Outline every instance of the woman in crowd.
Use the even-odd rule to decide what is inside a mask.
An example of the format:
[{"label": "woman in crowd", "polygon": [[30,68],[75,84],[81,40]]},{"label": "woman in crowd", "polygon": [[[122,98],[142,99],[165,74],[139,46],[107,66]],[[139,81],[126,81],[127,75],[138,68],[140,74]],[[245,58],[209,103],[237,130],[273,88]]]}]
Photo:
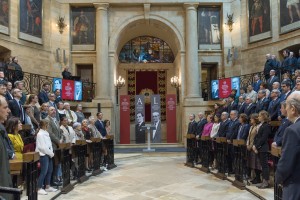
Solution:
[{"label": "woman in crowd", "polygon": [[62,135],[63,133],[64,139],[65,141],[62,142],[66,143],[75,144],[76,140],[75,133],[74,129],[70,126],[68,126],[68,121],[67,117],[63,116],[65,117],[62,117],[60,122],[61,124],[60,128],[62,131]]},{"label": "woman in crowd", "polygon": [[75,114],[77,115],[77,122],[81,123],[82,121],[83,119],[84,121],[85,117],[82,111],[82,105],[81,104],[77,104],[76,106],[76,110]]},{"label": "woman in crowd", "polygon": [[250,125],[248,123],[248,118],[246,114],[242,113],[241,113],[239,117],[240,126],[239,126],[237,138],[238,140],[242,139],[246,141],[248,137],[249,133]]},{"label": "woman in crowd", "polygon": [[[25,125],[29,125],[31,128],[31,134],[34,135],[36,134],[35,129],[33,124],[34,124],[32,120],[31,119],[33,118],[37,124],[38,122],[34,119],[32,112],[31,106],[25,105],[23,106],[24,110],[24,123]],[[38,128],[38,123],[37,125]]]},{"label": "woman in crowd", "polygon": [[48,103],[43,103],[40,108],[40,111],[41,119],[45,119],[48,115],[48,110],[49,106]]},{"label": "woman in crowd", "polygon": [[[76,122],[73,124],[74,132],[75,130],[76,140],[86,140],[84,133],[83,133],[81,124],[79,122]],[[87,152],[87,148],[85,152],[86,156],[85,161],[86,169],[87,171],[91,171],[91,169],[89,167],[88,158],[89,156]],[[87,142],[92,142],[89,140],[87,140]]]},{"label": "woman in crowd", "polygon": [[221,116],[222,113],[224,109],[223,108],[221,104],[217,103],[215,103],[214,106],[214,114],[220,116]]},{"label": "woman in crowd", "polygon": [[212,123],[213,117],[212,115],[208,115],[207,118],[207,122],[204,126],[202,133],[202,136],[210,136],[211,131],[213,126],[213,121]]},{"label": "woman in crowd", "polygon": [[268,137],[271,133],[271,128],[269,124],[268,123],[270,119],[269,114],[269,113],[263,110],[259,112],[258,118],[260,122],[257,134],[254,139],[254,144],[252,148],[255,153],[258,154],[260,163],[262,167],[262,174],[263,180],[262,184],[259,185],[258,188],[262,189],[270,187],[269,186],[269,176],[268,155],[269,148],[268,141]]},{"label": "woman in crowd", "polygon": [[107,135],[111,135],[111,125],[110,120],[104,120],[104,124],[107,134]]},{"label": "woman in crowd", "polygon": [[59,116],[60,120],[61,118],[66,116],[64,108],[64,103],[60,101],[60,102],[57,103],[57,109]]},{"label": "woman in crowd", "polygon": [[[87,119],[83,119],[82,122],[82,131],[87,142],[90,143],[92,142],[91,139],[93,137],[91,129],[88,126],[88,121]],[[91,152],[91,148],[89,147],[92,147],[88,144],[87,153],[87,155],[86,159],[89,159],[85,162],[87,163],[86,168],[89,169],[92,165],[93,162],[91,161],[93,160]]]},{"label": "woman in crowd", "polygon": [[253,145],[255,136],[257,135],[259,122],[257,113],[253,113],[255,114],[251,114],[250,118],[250,122],[251,126],[249,132],[249,133],[246,144],[247,145],[248,155],[247,157],[248,159],[247,165],[248,169],[248,177],[251,177],[251,170],[254,170],[255,172],[255,178],[252,180],[251,181],[252,184],[256,184],[261,183],[261,176],[260,178],[261,172],[261,166],[259,161],[258,156],[253,150]]},{"label": "woman in crowd", "polygon": [[[50,182],[52,174],[53,168],[52,158],[54,157],[51,140],[48,132],[47,131],[49,125],[48,121],[44,119],[40,121],[40,129],[37,135],[36,142],[36,147],[35,151],[39,153],[40,155],[40,175],[38,179],[38,194],[43,195],[47,195],[47,192],[54,192],[58,190],[51,187],[50,186]],[[45,190],[43,189],[43,185],[45,182]]]},{"label": "woman in crowd", "polygon": [[[210,135],[210,137],[213,139],[211,140],[215,140],[215,138],[219,135],[217,135],[220,125],[220,116],[221,115],[218,114],[214,115],[214,121]],[[212,168],[216,168],[217,167],[216,164],[216,148],[215,150],[216,146],[215,141],[212,141],[212,147],[211,158],[213,159],[211,159],[213,163]]]},{"label": "woman in crowd", "polygon": [[12,117],[10,118],[9,118],[6,124],[6,128],[8,135],[8,136],[12,143],[15,151],[15,159],[19,160],[23,160],[23,152],[24,144],[21,136],[19,133],[20,130],[22,130],[22,124],[18,117]]},{"label": "woman in crowd", "polygon": [[270,93],[270,89],[269,91],[267,83],[261,83],[260,86],[260,90],[265,90],[266,92],[266,97],[269,98]]},{"label": "woman in crowd", "polygon": [[98,130],[95,125],[95,118],[94,116],[90,116],[89,119],[89,123],[88,127],[90,128],[92,135],[92,137],[97,138],[102,138],[102,136]]},{"label": "woman in crowd", "polygon": [[28,98],[26,104],[27,105],[31,107],[31,111],[32,115],[30,116],[31,120],[33,123],[35,129],[37,129],[38,128],[41,116],[40,115],[40,111],[36,105],[38,102],[38,96],[34,94],[30,94]]}]

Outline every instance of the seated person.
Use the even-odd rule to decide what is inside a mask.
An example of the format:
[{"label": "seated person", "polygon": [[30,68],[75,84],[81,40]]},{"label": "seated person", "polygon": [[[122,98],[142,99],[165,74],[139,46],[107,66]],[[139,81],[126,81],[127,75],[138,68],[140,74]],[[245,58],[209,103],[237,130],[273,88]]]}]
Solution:
[{"label": "seated person", "polygon": [[22,124],[18,117],[10,117],[6,124],[6,128],[8,135],[9,138],[13,145],[13,147],[15,151],[15,158],[13,159],[22,160],[23,160],[23,152],[24,144],[21,136],[19,133],[20,130],[22,130]]}]

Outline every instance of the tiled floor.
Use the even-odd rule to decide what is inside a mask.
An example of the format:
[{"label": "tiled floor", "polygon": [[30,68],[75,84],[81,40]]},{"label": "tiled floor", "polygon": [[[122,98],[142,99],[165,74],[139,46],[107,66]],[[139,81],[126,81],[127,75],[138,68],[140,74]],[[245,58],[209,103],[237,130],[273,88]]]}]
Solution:
[{"label": "tiled floor", "polygon": [[65,195],[61,195],[58,199],[63,200],[80,200],[84,199],[99,200],[136,200],[158,199],[167,200],[191,200],[195,199],[212,200],[255,200],[257,198],[248,192],[240,190],[231,185],[230,181],[221,181],[211,174],[206,174],[196,169],[189,168],[184,166],[185,156],[176,156],[146,157],[144,156],[133,159],[121,159],[116,162],[118,167],[110,171],[103,173],[96,177],[90,177],[89,180],[81,184],[76,185],[74,189],[69,193]]}]

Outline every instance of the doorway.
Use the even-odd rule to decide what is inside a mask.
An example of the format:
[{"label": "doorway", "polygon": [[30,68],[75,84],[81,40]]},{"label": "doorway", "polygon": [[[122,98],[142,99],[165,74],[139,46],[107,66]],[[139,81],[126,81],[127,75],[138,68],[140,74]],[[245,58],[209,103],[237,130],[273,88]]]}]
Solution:
[{"label": "doorway", "polygon": [[218,63],[202,63],[201,66],[201,86],[202,98],[206,101],[210,99],[210,84],[212,80],[214,80],[218,79],[218,75],[217,77],[218,71]]},{"label": "doorway", "polygon": [[93,82],[93,64],[77,64],[76,67],[77,72],[76,70],[76,72],[77,76],[81,77],[81,80],[85,82]]}]

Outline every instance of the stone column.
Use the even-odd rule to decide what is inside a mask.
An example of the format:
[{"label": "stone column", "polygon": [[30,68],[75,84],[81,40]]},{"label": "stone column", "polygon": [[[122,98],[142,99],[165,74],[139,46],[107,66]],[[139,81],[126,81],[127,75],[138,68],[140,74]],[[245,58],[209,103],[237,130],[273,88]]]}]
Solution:
[{"label": "stone column", "polygon": [[184,3],[184,5],[186,13],[185,30],[186,49],[185,70],[185,80],[186,85],[187,97],[200,97],[199,92],[199,79],[198,58],[198,47],[197,26],[197,11],[198,3]]},{"label": "stone column", "polygon": [[95,73],[96,79],[96,95],[95,99],[109,99],[110,97],[110,80],[109,82],[110,76],[110,72],[108,64],[108,10],[109,4],[107,3],[93,3],[96,8],[96,63],[96,75]]}]

